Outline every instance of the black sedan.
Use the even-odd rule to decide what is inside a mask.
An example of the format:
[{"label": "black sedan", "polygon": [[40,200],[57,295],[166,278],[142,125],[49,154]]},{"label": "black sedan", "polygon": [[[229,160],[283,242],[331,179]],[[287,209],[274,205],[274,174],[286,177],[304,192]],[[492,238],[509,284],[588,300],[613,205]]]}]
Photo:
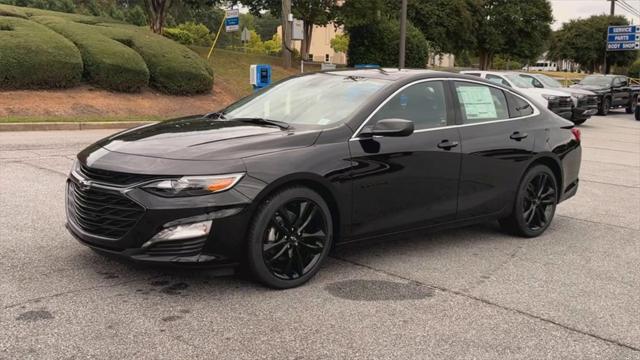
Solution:
[{"label": "black sedan", "polygon": [[331,249],[338,245],[378,238],[411,230],[450,227],[498,219],[508,232],[529,238],[543,234],[552,220],[558,203],[576,194],[581,157],[580,134],[573,124],[540,107],[517,91],[470,76],[421,70],[370,69],[323,72],[289,78],[241,100],[219,112],[161,122],[128,130],[98,141],[79,154],[67,182],[67,227],[73,236],[96,251],[126,257],[132,260],[190,266],[247,266],[258,281],[275,288],[290,288],[306,282],[318,271]]}]

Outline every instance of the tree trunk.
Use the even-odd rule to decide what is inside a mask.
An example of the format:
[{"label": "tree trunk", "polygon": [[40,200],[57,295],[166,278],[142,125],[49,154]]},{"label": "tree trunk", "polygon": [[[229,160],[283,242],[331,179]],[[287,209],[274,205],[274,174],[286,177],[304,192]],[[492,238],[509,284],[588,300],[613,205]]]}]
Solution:
[{"label": "tree trunk", "polygon": [[492,65],[493,56],[490,52],[483,49],[480,49],[479,54],[479,66],[480,70],[489,70]]},{"label": "tree trunk", "polygon": [[171,0],[144,0],[147,6],[149,17],[150,24],[150,28],[154,33],[161,34],[163,30],[164,23],[167,11],[171,4]]},{"label": "tree trunk", "polygon": [[291,26],[287,18],[289,13],[291,13],[291,0],[282,0],[281,22],[282,36],[282,53],[283,65],[286,69],[292,66],[292,60],[291,37]]},{"label": "tree trunk", "polygon": [[302,59],[307,60],[308,54],[309,54],[312,37],[313,29],[313,24],[310,22],[305,21],[304,24],[304,39],[302,40],[301,47],[301,53]]}]

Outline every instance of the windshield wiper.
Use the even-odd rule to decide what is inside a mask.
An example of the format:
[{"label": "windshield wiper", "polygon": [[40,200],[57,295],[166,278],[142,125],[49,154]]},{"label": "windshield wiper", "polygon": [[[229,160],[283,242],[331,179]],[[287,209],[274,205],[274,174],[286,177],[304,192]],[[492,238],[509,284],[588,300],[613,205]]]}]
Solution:
[{"label": "windshield wiper", "polygon": [[207,118],[218,119],[226,120],[226,118],[223,112],[211,112],[204,115],[203,118]]},{"label": "windshield wiper", "polygon": [[251,123],[257,124],[272,125],[280,127],[282,129],[287,129],[291,126],[287,123],[282,121],[267,119],[257,117],[253,117],[249,118],[236,118],[226,119],[229,121],[235,121]]}]

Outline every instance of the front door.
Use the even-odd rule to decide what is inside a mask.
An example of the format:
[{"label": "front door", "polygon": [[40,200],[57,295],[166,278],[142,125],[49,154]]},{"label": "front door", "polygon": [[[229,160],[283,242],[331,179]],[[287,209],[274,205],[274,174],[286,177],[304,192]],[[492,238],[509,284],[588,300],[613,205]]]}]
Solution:
[{"label": "front door", "polygon": [[460,140],[458,130],[446,126],[453,123],[455,119],[447,92],[447,85],[444,81],[430,80],[415,83],[404,87],[391,96],[372,116],[365,124],[372,125],[383,119],[399,118],[414,121],[415,133],[405,137],[386,137],[354,138],[349,143],[354,168],[352,173],[353,195],[352,233],[354,237],[380,235],[402,229],[423,226],[454,219],[456,213],[460,159]]}]

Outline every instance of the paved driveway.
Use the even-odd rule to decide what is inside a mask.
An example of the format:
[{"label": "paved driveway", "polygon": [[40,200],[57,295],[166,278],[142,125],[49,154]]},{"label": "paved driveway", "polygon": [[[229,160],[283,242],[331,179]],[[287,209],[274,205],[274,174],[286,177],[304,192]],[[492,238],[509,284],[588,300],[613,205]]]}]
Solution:
[{"label": "paved driveway", "polygon": [[134,266],[100,257],[73,240],[64,228],[64,181],[75,152],[111,131],[92,131],[0,133],[0,359],[113,358],[206,358],[213,359],[353,358],[578,359],[640,359],[640,124],[621,111],[606,117],[594,117],[581,126],[584,147],[580,189],[575,198],[559,206],[554,222],[544,235],[535,239],[514,238],[501,233],[495,223],[429,234],[415,234],[383,243],[345,250],[334,255],[315,279],[302,288],[272,292],[238,276],[221,278],[207,272],[184,272]]}]

